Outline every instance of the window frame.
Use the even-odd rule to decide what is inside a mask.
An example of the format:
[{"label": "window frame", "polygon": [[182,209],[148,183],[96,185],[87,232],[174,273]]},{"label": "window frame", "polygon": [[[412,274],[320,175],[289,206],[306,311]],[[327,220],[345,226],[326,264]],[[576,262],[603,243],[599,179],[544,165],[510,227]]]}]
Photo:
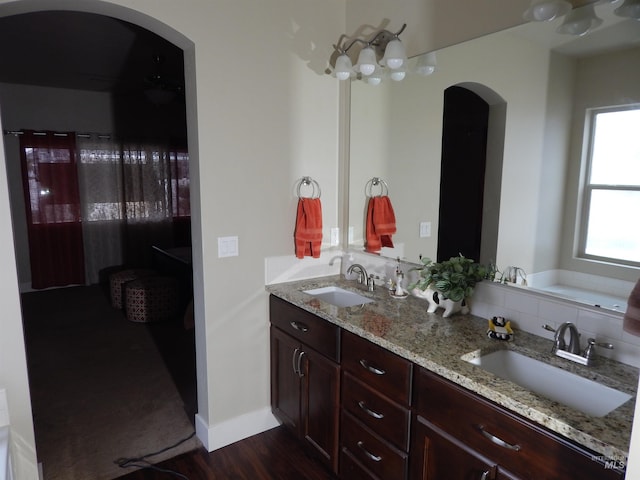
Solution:
[{"label": "window frame", "polygon": [[584,144],[586,148],[586,153],[583,158],[584,172],[581,199],[579,204],[580,220],[578,232],[577,253],[577,258],[623,266],[640,267],[640,261],[625,260],[625,259],[588,254],[586,250],[591,202],[594,191],[613,191],[640,192],[640,185],[599,184],[590,182],[592,167],[596,121],[597,114],[635,110],[640,110],[640,104],[631,104],[605,107],[587,108],[586,113],[586,119]]}]

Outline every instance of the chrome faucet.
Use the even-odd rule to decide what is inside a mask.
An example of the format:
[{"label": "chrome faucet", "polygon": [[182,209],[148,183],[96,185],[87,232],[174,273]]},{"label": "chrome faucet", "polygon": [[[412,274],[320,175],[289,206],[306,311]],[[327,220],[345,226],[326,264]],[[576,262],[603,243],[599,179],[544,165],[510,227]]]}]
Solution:
[{"label": "chrome faucet", "polygon": [[[595,357],[595,347],[597,346],[609,349],[614,349],[613,345],[609,343],[598,343],[595,339],[589,338],[587,343],[587,347],[581,353],[580,348],[580,335],[576,326],[571,322],[564,322],[557,330],[547,324],[543,325],[544,330],[555,332],[552,353],[563,358],[585,365],[591,365]],[[567,346],[565,340],[565,332],[569,328],[570,336],[569,345]]]},{"label": "chrome faucet", "polygon": [[363,284],[367,286],[369,291],[374,291],[375,285],[373,275],[368,275],[366,269],[362,265],[354,263],[348,267],[346,274],[358,273],[358,277],[357,280],[359,284]]},{"label": "chrome faucet", "polygon": [[[556,330],[554,338],[554,348],[557,350],[564,350],[574,354],[580,354],[580,335],[575,324],[569,322],[565,322]],[[565,342],[565,332],[568,328],[570,333],[570,338],[568,348]]]}]

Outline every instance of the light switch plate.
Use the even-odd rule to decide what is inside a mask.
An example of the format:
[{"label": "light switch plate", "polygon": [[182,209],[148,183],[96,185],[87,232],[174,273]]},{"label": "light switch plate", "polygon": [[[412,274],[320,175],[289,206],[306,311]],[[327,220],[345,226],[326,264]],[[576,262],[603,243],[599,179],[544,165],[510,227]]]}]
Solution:
[{"label": "light switch plate", "polygon": [[331,246],[335,246],[339,245],[339,228],[337,227],[332,227],[330,231],[331,236],[330,240],[330,244]]},{"label": "light switch plate", "polygon": [[429,222],[420,222],[420,226],[419,233],[420,238],[426,238],[431,236],[431,223]]},{"label": "light switch plate", "polygon": [[237,256],[239,255],[238,246],[238,236],[230,236],[228,237],[218,237],[218,258]]}]

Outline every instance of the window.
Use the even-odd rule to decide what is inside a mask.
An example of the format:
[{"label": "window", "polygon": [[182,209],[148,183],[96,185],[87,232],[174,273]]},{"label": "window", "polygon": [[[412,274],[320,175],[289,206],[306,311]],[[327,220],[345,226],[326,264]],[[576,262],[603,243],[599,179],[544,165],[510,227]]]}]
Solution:
[{"label": "window", "polygon": [[587,118],[590,124],[589,134],[587,174],[584,188],[582,224],[580,243],[580,256],[610,262],[631,265],[640,265],[640,171],[640,143],[637,138],[640,132],[640,105],[590,110]]}]

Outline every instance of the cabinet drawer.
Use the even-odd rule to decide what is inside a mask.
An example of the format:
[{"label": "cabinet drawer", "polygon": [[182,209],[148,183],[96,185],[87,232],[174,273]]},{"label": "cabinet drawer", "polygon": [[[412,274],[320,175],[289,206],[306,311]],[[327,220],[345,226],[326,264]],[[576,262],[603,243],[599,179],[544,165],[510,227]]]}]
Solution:
[{"label": "cabinet drawer", "polygon": [[381,439],[351,415],[343,410],[341,420],[341,440],[343,455],[345,450],[356,459],[364,468],[372,473],[381,480],[402,480],[407,478],[408,462],[408,455]]},{"label": "cabinet drawer", "polygon": [[389,441],[402,450],[408,450],[409,427],[410,421],[410,411],[380,395],[353,377],[350,373],[345,371],[343,375],[342,398],[342,407],[383,438]]},{"label": "cabinet drawer", "polygon": [[271,323],[290,335],[304,343],[320,353],[339,363],[339,353],[340,331],[339,327],[315,315],[272,295],[270,298],[270,317]]},{"label": "cabinet drawer", "polygon": [[361,381],[394,401],[404,405],[410,405],[411,393],[412,363],[385,349],[363,338],[343,330],[342,335],[342,366]]},{"label": "cabinet drawer", "polygon": [[342,449],[340,453],[340,461],[339,478],[346,480],[376,480],[376,477],[365,469],[351,454],[347,449]]},{"label": "cabinet drawer", "polygon": [[417,372],[415,384],[415,402],[417,413],[442,430],[449,432],[476,451],[484,455],[522,479],[566,479],[570,478],[591,479],[612,479],[621,478],[620,473],[610,469],[606,469],[594,459],[593,453],[568,441],[465,389],[424,369],[420,368]]}]

